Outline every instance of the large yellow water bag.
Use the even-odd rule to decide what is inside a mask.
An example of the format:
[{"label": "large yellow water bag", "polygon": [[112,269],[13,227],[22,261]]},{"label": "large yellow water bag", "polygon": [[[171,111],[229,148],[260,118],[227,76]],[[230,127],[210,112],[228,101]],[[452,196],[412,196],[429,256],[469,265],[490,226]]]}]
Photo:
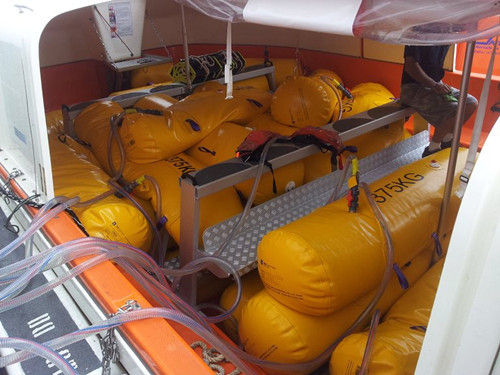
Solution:
[{"label": "large yellow water bag", "polygon": [[[89,235],[109,240],[123,242],[147,251],[150,247],[152,233],[147,221],[140,211],[136,208],[125,198],[121,199],[113,195],[85,207],[76,206],[72,208],[81,221]],[[49,139],[55,195],[71,197],[79,196],[81,202],[89,200],[111,189],[107,182],[111,178],[98,167],[86,159],[85,155],[80,154],[66,143],[61,142],[61,139],[66,141],[70,138],[60,139],[54,135],[49,135]]]},{"label": "large yellow water bag", "polygon": [[[268,292],[280,302],[298,311],[313,315],[329,314],[345,306],[373,288],[382,277],[385,261],[385,245],[383,233],[365,195],[360,193],[358,213],[348,213],[346,199],[341,199],[318,209],[306,216],[271,232],[264,236],[258,247],[258,266],[260,275]],[[449,155],[448,149],[406,166],[371,184],[370,189],[387,221],[392,235],[395,251],[395,262],[402,265],[432,243],[431,235],[437,227]],[[460,150],[455,174],[457,178],[465,162],[466,150]]]},{"label": "large yellow water bag", "polygon": [[160,94],[154,94],[146,96],[138,100],[134,105],[135,108],[146,110],[151,110],[164,111],[172,105],[178,102],[178,100],[168,95],[159,93]]},{"label": "large yellow water bag", "polygon": [[[242,308],[241,319],[239,323],[239,332],[241,341],[246,351],[262,359],[285,363],[297,363],[312,360],[320,354],[342,334],[357,318],[366,307],[373,297],[375,292],[373,291],[358,299],[341,310],[332,314],[324,316],[314,316],[300,313],[281,304],[269,294],[267,290],[263,290],[250,299]],[[411,285],[428,269],[432,253],[427,249],[415,257],[409,265],[404,265],[403,270]],[[384,313],[404,292],[395,274],[388,285],[382,297],[376,307]],[[369,315],[360,326],[362,330],[370,320]]]},{"label": "large yellow water bag", "polygon": [[[166,228],[177,243],[179,243],[180,237],[180,227],[181,193],[179,183],[179,179],[184,173],[188,173],[202,168],[199,162],[184,154],[180,154],[167,159],[169,160],[146,164],[128,163],[124,172],[124,176],[128,181],[133,180],[145,175],[151,176],[158,182],[162,195],[162,210],[161,214],[167,218]],[[233,188],[229,188],[208,196],[201,199],[200,206],[200,239],[205,229],[228,218],[238,214],[242,211],[242,207],[239,197]],[[136,188],[136,192],[142,199],[151,199],[153,207],[157,207],[157,199],[154,188],[149,181],[146,181]]]},{"label": "large yellow water bag", "polygon": [[335,79],[338,83],[342,84],[343,82],[340,76],[336,73],[330,70],[326,69],[316,69],[310,76],[310,77],[315,78],[321,77],[322,76],[331,79]]},{"label": "large yellow water bag", "polygon": [[[368,367],[368,373],[375,375],[396,375],[403,374],[407,375],[414,374],[437,289],[444,261],[441,260],[422,276],[413,287],[394,304],[386,315],[383,322],[377,328],[373,348]],[[352,334],[342,341],[332,355],[330,362],[330,375],[357,375],[356,370],[361,366],[368,337],[368,331],[360,333]]]},{"label": "large yellow water bag", "polygon": [[339,111],[339,103],[336,96],[331,88],[324,82],[320,80],[308,77],[299,76],[289,78],[279,86],[273,96],[271,107],[271,113],[273,118],[280,123],[296,127],[315,126],[319,126],[326,125],[332,118],[336,119]]},{"label": "large yellow water bag", "polygon": [[253,121],[250,122],[247,126],[255,130],[268,130],[281,135],[288,136],[292,135],[297,129],[293,127],[282,124],[274,120],[270,114],[265,113],[256,117]]},{"label": "large yellow water bag", "polygon": [[137,163],[149,163],[159,161],[170,157],[183,151],[197,143],[225,121],[247,122],[266,109],[266,101],[269,101],[270,96],[257,90],[250,90],[239,90],[233,99],[226,100],[225,95],[215,92],[204,92],[196,93],[184,100],[174,104],[164,110],[164,116],[159,116],[140,113],[126,115],[120,130],[120,134],[123,140],[127,159]]},{"label": "large yellow water bag", "polygon": [[[257,269],[241,277],[242,287],[242,293],[240,303],[231,316],[238,322],[241,320],[241,313],[242,309],[250,299],[264,288],[257,271]],[[237,286],[233,283],[225,289],[220,298],[219,305],[226,311],[231,308],[235,300],[237,292]],[[236,343],[238,340],[238,328],[234,321],[228,319],[224,321],[223,325],[225,333]]]},{"label": "large yellow water bag", "polygon": [[368,82],[356,85],[351,91],[353,97],[352,99],[346,98],[343,101],[343,117],[346,118],[384,104],[391,102],[394,95],[386,88],[382,84]]},{"label": "large yellow water bag", "polygon": [[161,83],[165,83],[172,82],[172,77],[170,76],[170,72],[173,65],[170,61],[166,63],[157,65],[149,66],[138,69],[133,70],[131,73],[131,87],[136,88],[148,85]]},{"label": "large yellow water bag", "polygon": [[[188,150],[187,153],[205,165],[211,165],[219,163],[235,157],[235,153],[237,148],[252,130],[232,123],[226,122],[219,127],[197,144]],[[259,186],[255,198],[254,203],[259,204],[286,192],[303,184],[304,166],[301,161],[279,168],[274,171],[274,180],[276,184],[277,193],[273,193],[273,175],[269,172],[265,173],[261,178]],[[234,187],[241,192],[247,199],[251,192],[254,180],[252,179],[238,184]]]},{"label": "large yellow water bag", "polygon": [[[74,129],[78,138],[89,145],[100,166],[108,175],[113,175],[108,164],[108,142],[111,136],[110,125],[110,118],[123,112],[123,108],[117,103],[110,101],[103,101],[94,103],[85,108],[74,120]],[[112,144],[112,155],[115,168],[118,169],[120,162],[120,153],[117,145],[114,141]]]}]

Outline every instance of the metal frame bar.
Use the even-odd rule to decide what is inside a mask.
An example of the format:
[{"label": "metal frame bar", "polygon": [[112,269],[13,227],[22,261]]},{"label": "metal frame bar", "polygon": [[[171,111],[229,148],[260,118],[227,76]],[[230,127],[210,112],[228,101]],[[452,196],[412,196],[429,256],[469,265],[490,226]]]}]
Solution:
[{"label": "metal frame bar", "polygon": [[[217,192],[241,182],[245,181],[256,176],[259,166],[255,165],[242,170],[203,184],[196,184],[196,174],[201,171],[191,173],[180,180],[181,192],[180,238],[179,255],[181,267],[197,257],[200,215],[199,208],[199,202],[201,198]],[[324,126],[325,129],[332,129],[338,131],[342,140],[347,141],[356,137],[409,116],[414,113],[413,109],[408,107],[404,108],[395,103],[390,103],[348,118]],[[297,149],[269,160],[274,170],[320,152],[319,148],[314,145],[308,145]],[[196,277],[183,277],[180,286],[180,294],[191,303],[196,302]],[[237,159],[232,159],[228,162],[246,164]]]},{"label": "metal frame bar", "polygon": [[[171,96],[177,96],[188,95],[191,91],[187,85],[180,83],[168,83],[168,84],[157,86],[147,89],[99,99],[74,104],[70,106],[63,105],[62,110],[63,115],[65,132],[71,136],[76,137],[74,130],[74,120],[80,113],[84,109],[88,106],[96,102],[111,101],[118,103],[123,107],[128,107],[133,105],[140,99],[148,95],[161,93]],[[276,86],[275,71],[274,65],[268,66],[264,64],[248,67],[242,72],[233,76],[233,81],[236,82],[258,77],[265,76],[267,79],[271,90],[275,90]],[[224,83],[224,77],[215,81],[220,83]],[[199,83],[191,85],[195,87],[204,83]]]},{"label": "metal frame bar", "polygon": [[438,226],[437,230],[437,234],[440,239],[444,239],[447,233],[443,233],[443,227],[444,227],[448,217],[448,211],[456,167],[458,152],[462,126],[464,122],[466,102],[473,58],[475,45],[475,41],[473,42],[468,42],[464,59],[464,70],[463,68],[460,90],[460,94],[454,127],[452,144],[449,159],[443,198],[441,203]]}]

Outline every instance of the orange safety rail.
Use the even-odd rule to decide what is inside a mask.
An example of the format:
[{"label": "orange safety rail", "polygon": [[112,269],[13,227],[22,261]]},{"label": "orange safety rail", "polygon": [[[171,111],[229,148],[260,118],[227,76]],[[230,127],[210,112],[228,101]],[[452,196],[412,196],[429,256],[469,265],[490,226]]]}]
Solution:
[{"label": "orange safety rail", "polygon": [[[187,342],[199,340],[188,328],[179,325],[174,328],[172,324],[163,319],[149,319],[128,323],[122,326],[122,331],[150,368],[157,374],[213,374],[213,372],[191,348]],[[136,300],[142,308],[152,307],[148,300],[137,290],[122,272],[111,261],[106,261],[86,271],[79,276],[108,313],[114,313],[130,299]],[[64,212],[45,224],[44,232],[54,244],[59,244],[85,236],[82,232],[68,215]],[[24,198],[26,194],[15,181],[11,181],[11,186],[15,193]],[[9,174],[0,163],[0,175],[7,180]],[[81,258],[71,263],[75,266],[83,262],[89,258]],[[28,208],[32,215],[36,214],[36,209]]]}]

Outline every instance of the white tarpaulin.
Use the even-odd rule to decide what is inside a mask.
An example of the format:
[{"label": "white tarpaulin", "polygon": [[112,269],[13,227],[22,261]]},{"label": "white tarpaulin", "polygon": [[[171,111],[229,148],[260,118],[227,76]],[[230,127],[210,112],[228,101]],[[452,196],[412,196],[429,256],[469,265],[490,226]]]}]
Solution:
[{"label": "white tarpaulin", "polygon": [[179,3],[189,6],[209,16],[220,20],[234,22],[248,22],[274,26],[344,35],[354,35],[365,38],[400,44],[449,44],[491,37],[500,34],[500,22],[491,22],[491,18],[500,16],[500,2],[496,0],[329,0],[174,0]]}]

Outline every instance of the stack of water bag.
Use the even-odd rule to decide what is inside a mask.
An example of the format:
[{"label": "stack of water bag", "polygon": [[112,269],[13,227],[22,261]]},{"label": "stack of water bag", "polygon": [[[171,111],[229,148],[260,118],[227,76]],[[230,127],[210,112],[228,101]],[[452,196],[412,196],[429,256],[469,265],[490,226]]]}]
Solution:
[{"label": "stack of water bag", "polygon": [[[268,128],[281,134],[288,134],[288,127],[322,126],[340,119],[349,117],[392,101],[394,95],[381,85],[376,83],[364,83],[356,86],[351,90],[352,98],[347,97],[340,87],[344,85],[342,79],[334,72],[320,68],[307,77],[303,76],[298,76],[287,79],[274,93],[270,116],[259,119],[261,124],[256,121],[249,125],[256,128]],[[363,158],[403,140],[404,132],[403,121],[398,121],[348,141],[348,144],[358,147],[358,158]],[[317,154],[304,160],[306,173],[303,182],[309,182],[331,172],[332,168],[329,154]]]},{"label": "stack of water bag", "polygon": [[[94,202],[80,206],[76,205],[72,208],[86,231],[91,236],[121,242],[149,251],[151,246],[152,232],[148,222],[141,211],[125,198],[116,196],[113,189],[107,182],[112,178],[102,170],[91,152],[70,137],[63,134],[62,116],[59,110],[47,114],[47,121],[54,188],[56,196],[80,197],[80,202]],[[146,212],[151,211],[146,203],[143,202]]]},{"label": "stack of water bag", "polygon": [[[376,329],[368,365],[368,374],[413,374],[415,370],[429,320],[443,266],[444,260],[440,260],[428,271],[392,306]],[[361,367],[368,339],[369,331],[365,331],[360,333],[352,334],[342,341],[333,353],[330,362],[330,375],[353,375],[357,374],[356,370]]]},{"label": "stack of water bag", "polygon": [[[125,180],[130,181],[142,180],[141,176],[150,176],[157,182],[159,190],[147,179],[133,190],[136,195],[150,202],[166,219],[165,225],[172,238],[178,243],[180,238],[180,195],[179,178],[184,174],[204,168],[207,164],[191,156],[187,151],[225,123],[233,123],[244,126],[269,108],[271,101],[271,94],[266,91],[252,88],[235,88],[232,99],[226,99],[225,90],[197,91],[180,101],[161,94],[148,95],[136,102],[133,109],[128,109],[116,131],[121,143],[117,142],[111,131],[110,119],[122,113],[124,109],[116,102],[106,101],[92,104],[83,110],[74,121],[75,131],[78,138],[88,144],[104,170],[112,175],[121,170]],[[206,228],[235,215],[242,211],[242,202],[235,189],[231,187],[201,199],[200,206],[200,237]]]},{"label": "stack of water bag", "polygon": [[[329,359],[324,353],[359,317],[361,321],[355,331],[363,330],[369,322],[371,315],[362,313],[372,300],[387,269],[387,247],[383,231],[366,196],[361,192],[357,213],[349,212],[345,198],[332,202],[293,222],[266,234],[258,246],[257,258],[258,274],[244,276],[242,303],[232,317],[237,320],[239,340],[247,352],[263,360],[291,364],[312,362],[300,371],[290,371],[286,373],[307,373]],[[394,260],[390,265],[391,279],[375,307],[385,314],[399,297],[427,271],[437,247],[432,236],[437,226],[450,150],[443,151],[403,167],[370,185],[371,195],[386,220],[393,244]],[[450,207],[450,219],[444,228],[451,230],[459,204],[459,199],[453,196]],[[349,347],[344,354],[335,355],[341,363],[339,373],[343,374],[354,349]],[[220,302],[222,308],[228,308],[236,286],[231,286],[225,291]],[[466,150],[459,150],[457,171],[465,164]],[[225,327],[229,335],[236,336],[235,325],[228,321]],[[404,348],[399,348],[401,356],[409,355]],[[456,172],[454,190],[457,185],[459,173]],[[413,325],[421,325],[418,318]]]}]

